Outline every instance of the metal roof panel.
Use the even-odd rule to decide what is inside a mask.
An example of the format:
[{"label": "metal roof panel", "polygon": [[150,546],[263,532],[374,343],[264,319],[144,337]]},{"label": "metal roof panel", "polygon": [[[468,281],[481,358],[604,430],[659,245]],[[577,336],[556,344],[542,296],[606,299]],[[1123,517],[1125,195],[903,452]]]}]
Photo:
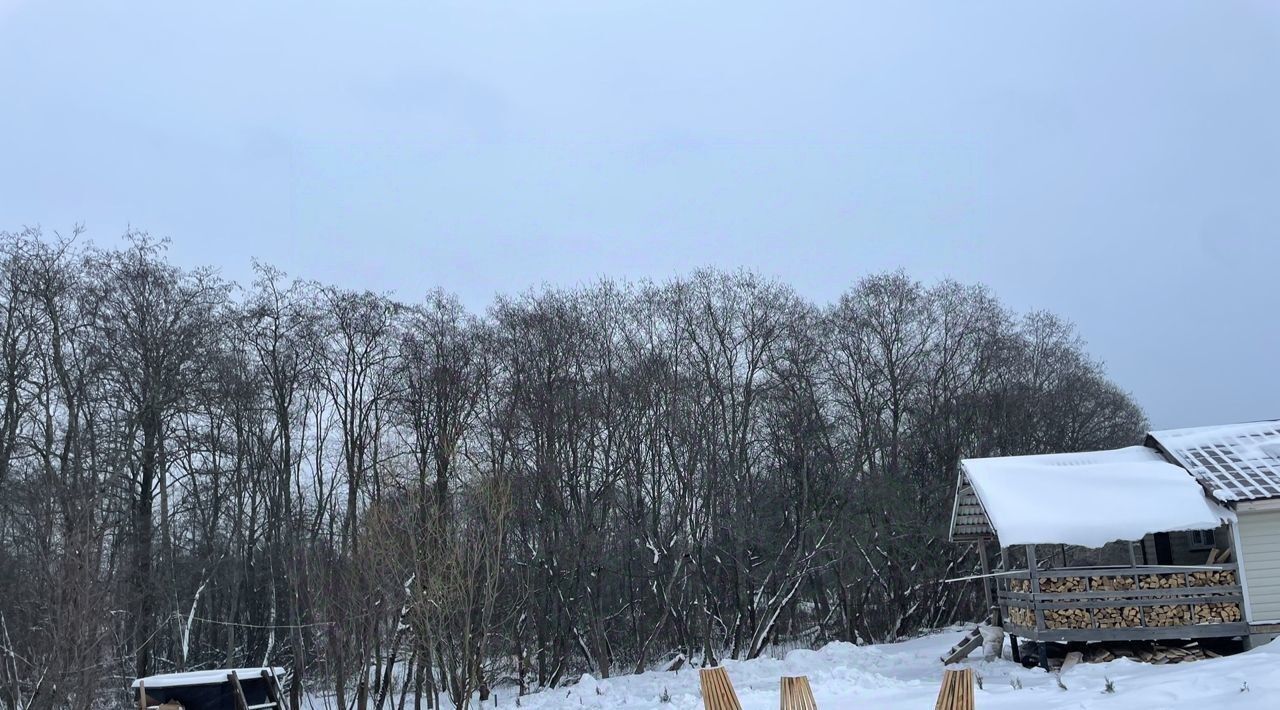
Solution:
[{"label": "metal roof panel", "polygon": [[1280,497],[1280,420],[1267,420],[1258,422],[1154,431],[1148,435],[1169,456],[1193,474],[1209,494],[1222,501],[1253,500]]}]

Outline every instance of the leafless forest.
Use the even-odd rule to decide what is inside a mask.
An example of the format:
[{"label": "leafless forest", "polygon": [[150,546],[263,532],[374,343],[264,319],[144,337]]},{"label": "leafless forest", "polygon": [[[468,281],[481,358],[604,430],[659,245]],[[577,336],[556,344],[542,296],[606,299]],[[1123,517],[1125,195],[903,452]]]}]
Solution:
[{"label": "leafless forest", "polygon": [[1088,355],[1070,326],[1049,313],[1014,314],[981,285],[917,283],[901,272],[854,278],[836,304],[813,304],[782,283],[748,272],[697,271],[663,283],[600,282],[576,289],[545,288],[497,297],[484,312],[470,312],[448,293],[382,295],[292,279],[266,265],[248,285],[171,264],[163,244],[138,233],[96,248],[82,237],[26,231],[2,235],[0,270],[0,705],[10,708],[94,707],[125,702],[125,684],[137,674],[270,663],[289,668],[295,709],[304,692],[330,694],[341,708],[428,708],[506,683],[548,688],[584,672],[607,676],[662,667],[682,653],[689,663],[758,656],[773,644],[888,639],[978,616],[977,587],[941,582],[974,569],[977,555],[945,542],[956,463],[959,456],[1067,451],[1137,443],[1144,415]]}]

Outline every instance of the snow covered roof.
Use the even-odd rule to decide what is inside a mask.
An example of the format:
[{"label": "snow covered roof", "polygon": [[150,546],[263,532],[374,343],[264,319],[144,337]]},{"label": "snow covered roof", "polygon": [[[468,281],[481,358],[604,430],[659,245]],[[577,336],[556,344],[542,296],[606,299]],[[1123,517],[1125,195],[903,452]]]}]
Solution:
[{"label": "snow covered roof", "polygon": [[1220,501],[1238,501],[1280,497],[1280,420],[1168,430],[1150,432],[1148,443],[1152,442],[1194,475],[1211,495]]},{"label": "snow covered roof", "polygon": [[1116,540],[1137,540],[1149,533],[1183,530],[1211,529],[1235,517],[1230,511],[1207,499],[1195,479],[1179,466],[1168,463],[1157,451],[1142,445],[1114,450],[1076,453],[967,459],[961,460],[962,473],[972,487],[1002,547],[1027,544],[1066,544],[1097,547]]},{"label": "snow covered roof", "polygon": [[141,682],[148,688],[158,688],[184,686],[219,684],[228,682],[228,675],[234,671],[242,680],[261,678],[264,671],[280,676],[285,675],[285,669],[278,667],[255,667],[252,668],[220,669],[155,675],[134,680],[130,687],[137,688]]}]

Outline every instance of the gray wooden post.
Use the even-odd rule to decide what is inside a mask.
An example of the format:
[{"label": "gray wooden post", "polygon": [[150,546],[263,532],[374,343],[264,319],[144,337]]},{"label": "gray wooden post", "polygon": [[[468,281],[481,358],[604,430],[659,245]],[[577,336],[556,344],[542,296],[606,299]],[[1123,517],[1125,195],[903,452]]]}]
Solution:
[{"label": "gray wooden post", "polygon": [[1044,620],[1043,610],[1039,598],[1041,591],[1036,554],[1035,545],[1025,545],[1027,559],[1027,563],[1033,598],[1033,606],[1036,622],[1036,629],[1041,632],[1046,628]]},{"label": "gray wooden post", "polygon": [[[1135,586],[1135,590],[1141,589],[1141,585],[1139,576],[1136,571],[1137,567],[1136,562],[1136,557],[1133,541],[1129,541],[1129,554],[1132,568],[1134,569],[1133,577]],[[1145,611],[1146,606],[1138,606],[1141,627],[1146,628],[1147,626]],[[1144,556],[1145,554],[1145,546],[1144,548]]]},{"label": "gray wooden post", "polygon": [[[1088,616],[1090,629],[1094,629],[1098,628],[1095,614],[1096,608],[1091,606],[1086,609]],[[1083,573],[1079,576],[1083,581],[1084,591],[1089,594],[1092,590],[1091,575]]]},{"label": "gray wooden post", "polygon": [[[1037,631],[1042,633],[1046,628],[1043,611],[1039,597],[1041,592],[1036,554],[1035,545],[1026,545],[1027,563],[1032,589],[1034,611]],[[1040,666],[1048,672],[1049,669],[1046,643],[1037,639],[1037,648]]]},{"label": "gray wooden post", "polygon": [[[1002,572],[1010,571],[1009,551],[1004,547],[1000,545],[999,549],[999,567]],[[1021,663],[1021,657],[1017,635],[1009,634],[1012,660],[1016,663]],[[1001,616],[1001,625],[1003,624],[1003,620],[1008,617],[1007,604],[1002,600],[999,605],[999,609]],[[1002,576],[998,582],[998,588],[1004,591],[1008,591],[1008,576]],[[997,538],[997,546],[999,542]]]},{"label": "gray wooden post", "polygon": [[995,582],[990,577],[990,567],[985,540],[978,540],[978,547],[981,566],[984,599],[990,623],[994,625],[999,625],[999,612],[995,607],[992,586]]},{"label": "gray wooden post", "polygon": [[[1003,627],[1004,620],[1007,618],[1007,609],[1004,603],[999,597],[999,592],[1008,590],[1008,580],[1007,576],[1002,575],[993,580],[993,588],[996,593],[996,607],[994,611],[996,618],[996,625]],[[1008,572],[1008,566],[1004,549],[999,546],[999,541],[996,539],[997,549],[999,556],[998,568],[1000,572]]]}]

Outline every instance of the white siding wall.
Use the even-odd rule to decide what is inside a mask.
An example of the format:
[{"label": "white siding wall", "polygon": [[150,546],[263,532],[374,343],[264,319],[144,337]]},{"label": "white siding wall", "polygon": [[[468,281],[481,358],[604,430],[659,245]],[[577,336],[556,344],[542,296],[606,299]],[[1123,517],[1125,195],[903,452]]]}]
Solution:
[{"label": "white siding wall", "polygon": [[1239,512],[1238,520],[1241,554],[1239,558],[1243,563],[1252,623],[1273,622],[1280,621],[1280,510],[1252,512]]}]

